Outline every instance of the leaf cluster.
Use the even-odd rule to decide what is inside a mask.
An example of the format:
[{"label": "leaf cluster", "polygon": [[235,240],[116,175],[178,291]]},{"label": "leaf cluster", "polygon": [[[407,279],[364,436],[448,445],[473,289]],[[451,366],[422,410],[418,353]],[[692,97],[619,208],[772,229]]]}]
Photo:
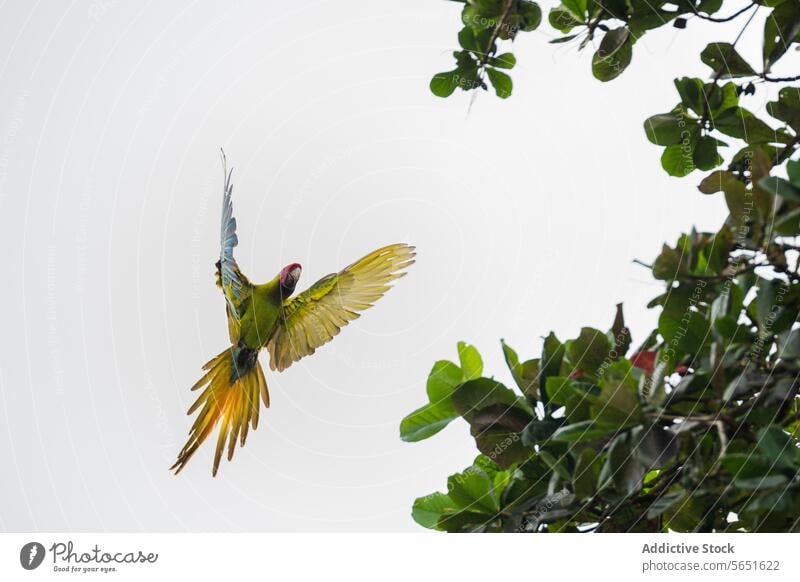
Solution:
[{"label": "leaf cluster", "polygon": [[[671,176],[684,177],[697,170],[707,173],[697,185],[701,193],[723,198],[729,215],[716,232],[690,231],[664,247],[648,267],[664,289],[647,306],[660,312],[656,327],[634,348],[619,304],[608,331],[585,327],[573,338],[562,342],[553,332],[544,338],[540,356],[524,360],[505,341],[500,344],[514,385],[508,386],[484,374],[481,356],[472,345],[458,343],[458,361],[436,361],[427,381],[428,402],[401,421],[401,439],[408,441],[426,440],[459,418],[466,422],[480,454],[465,471],[447,478],[447,490],[416,499],[412,517],[424,527],[446,531],[571,532],[600,531],[800,531],[800,245],[800,160],[796,160],[800,139],[800,77],[777,77],[772,69],[800,40],[800,5],[794,0],[757,0],[734,11],[724,0],[563,0],[549,14],[549,24],[562,35],[552,41],[596,45],[591,71],[601,82],[615,79],[630,65],[635,43],[651,30],[668,25],[684,29],[694,17],[717,22],[743,19],[743,33],[758,10],[767,10],[760,63],[748,62],[736,49],[737,40],[709,43],[699,58],[709,69],[709,79],[687,77],[674,80],[679,102],[667,112],[651,116],[644,122],[645,138],[662,149],[661,166]],[[430,85],[435,94],[448,97],[456,89],[487,89],[486,79],[502,98],[511,94],[511,79],[499,69],[511,69],[517,61],[511,52],[499,54],[498,44],[537,27],[542,16],[535,3],[500,0],[466,0],[456,69],[436,76]],[[758,113],[745,108],[745,99],[770,83],[780,83],[777,95]]]}]

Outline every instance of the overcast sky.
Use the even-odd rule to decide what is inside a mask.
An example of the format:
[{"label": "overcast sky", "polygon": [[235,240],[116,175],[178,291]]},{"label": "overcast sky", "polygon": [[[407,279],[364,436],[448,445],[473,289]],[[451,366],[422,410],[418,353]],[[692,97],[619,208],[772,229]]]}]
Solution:
[{"label": "overcast sky", "polygon": [[[498,342],[503,337],[526,358],[538,355],[542,336],[575,337],[583,324],[607,329],[620,300],[638,342],[658,316],[643,307],[661,288],[632,258],[650,259],[692,225],[715,231],[725,217],[723,200],[696,192],[699,175],[678,181],[659,170],[660,149],[646,142],[641,121],[677,103],[671,79],[684,74],[707,75],[697,57],[709,29],[695,18],[684,32],[669,27],[636,44],[634,62],[619,80],[603,85],[590,76],[591,53],[570,45],[547,45],[549,27],[518,39],[514,95],[505,102],[487,94],[439,100],[427,90],[431,74],[450,68],[459,22],[458,5],[427,0],[396,2],[23,2],[6,2],[0,25],[0,243],[5,250],[0,341],[0,529],[137,531],[413,530],[410,508],[414,498],[445,487],[447,475],[467,467],[476,453],[465,423],[458,421],[428,442],[401,443],[397,426],[404,415],[425,402],[426,375],[436,359],[455,358],[457,340],[472,342],[483,352],[488,373],[510,383]],[[218,245],[222,145],[235,169],[234,205],[240,228],[237,258],[250,279],[264,282],[293,260],[304,264],[299,289],[386,243],[409,242],[418,246],[418,262],[388,295],[317,354],[268,379],[272,404],[242,450],[211,479],[212,446],[205,446],[178,478],[168,471],[192,421],[185,413],[202,364],[227,346],[223,299],[212,281]],[[735,30],[717,27],[718,40],[731,40]],[[751,55],[758,32],[741,40]]]}]

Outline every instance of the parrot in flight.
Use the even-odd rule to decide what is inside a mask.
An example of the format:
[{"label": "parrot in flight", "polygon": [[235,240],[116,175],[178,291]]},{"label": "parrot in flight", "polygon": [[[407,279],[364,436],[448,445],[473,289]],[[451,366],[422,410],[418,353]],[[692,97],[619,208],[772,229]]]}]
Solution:
[{"label": "parrot in flight", "polygon": [[199,413],[190,430],[188,439],[171,469],[177,475],[218,424],[220,425],[211,475],[216,476],[223,451],[227,445],[227,459],[232,460],[237,440],[244,446],[250,425],[255,430],[259,421],[260,401],[269,408],[269,396],[265,376],[258,359],[259,351],[268,350],[271,370],[283,371],[296,361],[313,353],[339,333],[340,329],[384,295],[393,282],[406,274],[405,269],[414,263],[415,247],[405,244],[392,244],[373,251],[340,271],[323,277],[302,293],[292,297],[301,273],[301,264],[288,264],[271,280],[263,284],[252,284],[237,265],[233,252],[238,243],[236,220],[233,215],[231,172],[222,151],[224,180],[222,208],[220,257],[216,264],[216,284],[222,290],[226,303],[227,322],[231,345],[204,365],[205,373],[190,390],[203,390],[186,414]]}]

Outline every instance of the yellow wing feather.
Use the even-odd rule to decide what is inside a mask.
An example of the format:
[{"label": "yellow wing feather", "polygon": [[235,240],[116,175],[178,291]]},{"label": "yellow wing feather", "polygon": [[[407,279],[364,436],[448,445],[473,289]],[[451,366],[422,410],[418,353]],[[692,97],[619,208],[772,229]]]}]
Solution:
[{"label": "yellow wing feather", "polygon": [[244,447],[250,426],[255,430],[258,425],[260,405],[259,396],[265,407],[269,407],[269,398],[267,384],[256,353],[246,369],[234,374],[233,370],[238,368],[235,362],[237,348],[231,347],[218,355],[205,365],[206,374],[192,387],[193,391],[204,388],[189,410],[188,414],[200,411],[191,428],[189,438],[171,469],[179,473],[201,445],[210,435],[216,425],[220,425],[211,475],[216,475],[227,440],[227,459],[232,460],[237,440]]},{"label": "yellow wing feather", "polygon": [[374,251],[335,274],[331,274],[321,279],[304,292],[284,302],[282,320],[267,347],[270,354],[270,367],[274,370],[282,371],[301,358],[314,353],[316,349],[334,338],[348,322],[359,317],[360,312],[370,307],[391,288],[391,282],[406,275],[405,269],[414,263],[414,247],[404,244],[393,244]]}]

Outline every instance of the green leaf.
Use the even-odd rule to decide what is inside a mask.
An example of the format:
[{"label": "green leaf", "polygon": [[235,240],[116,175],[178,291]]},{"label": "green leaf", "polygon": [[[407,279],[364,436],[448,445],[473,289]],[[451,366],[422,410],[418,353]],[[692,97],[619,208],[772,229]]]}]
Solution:
[{"label": "green leaf", "polygon": [[800,359],[800,330],[791,330],[780,335],[778,339],[778,349],[777,356],[784,360],[795,360]]},{"label": "green leaf", "polygon": [[566,455],[561,454],[555,455],[545,448],[541,448],[538,452],[538,456],[547,466],[552,471],[566,481],[570,480],[572,476],[567,464],[567,460]]},{"label": "green leaf", "polygon": [[583,500],[591,498],[595,493],[601,465],[601,456],[591,448],[587,447],[581,451],[576,463],[572,481],[575,495],[579,500]]},{"label": "green leaf", "polygon": [[800,189],[795,188],[789,181],[779,177],[772,176],[768,176],[761,179],[758,183],[759,187],[772,194],[794,202],[800,202]]},{"label": "green leaf", "polygon": [[502,339],[501,340],[501,345],[505,360],[508,368],[514,378],[515,382],[519,385],[518,379],[520,371],[520,366],[521,366],[517,352]]},{"label": "green leaf", "polygon": [[504,69],[511,69],[515,66],[516,62],[515,56],[511,53],[505,53],[488,59],[488,64],[494,67]]},{"label": "green leaf", "polygon": [[563,37],[559,37],[548,41],[549,44],[560,44],[568,42],[578,37],[578,34],[571,34],[573,35],[568,35]]},{"label": "green leaf", "polygon": [[632,455],[629,434],[621,434],[614,439],[609,450],[608,459],[601,473],[601,481],[605,483],[610,480],[618,491],[624,495],[631,495],[641,489],[643,479],[647,469]]},{"label": "green leaf", "polygon": [[686,490],[679,488],[663,495],[653,502],[648,509],[647,514],[647,519],[654,519],[663,513],[671,507],[684,499],[686,495]]},{"label": "green leaf", "polygon": [[[621,360],[613,364],[609,369],[608,377],[602,380],[600,393],[591,407],[592,418],[602,425],[623,428],[637,424],[641,419],[641,410],[638,399],[638,385],[632,374],[632,365],[626,360]],[[627,370],[621,374],[621,370]]]},{"label": "green leaf", "polygon": [[685,312],[683,316],[678,317],[673,313],[664,311],[659,318],[659,332],[676,352],[681,356],[699,352],[709,335],[709,325],[699,313],[690,310]]},{"label": "green leaf", "polygon": [[464,381],[464,374],[460,368],[450,361],[444,360],[440,360],[435,363],[428,377],[426,389],[429,400],[431,404],[438,406],[444,411],[449,411],[455,414],[455,409],[452,407],[451,396],[456,387]]},{"label": "green leaf", "polygon": [[729,382],[723,393],[723,400],[726,402],[737,400],[749,393],[755,390],[760,389],[763,381],[760,375],[751,371],[747,371],[738,375]]},{"label": "green leaf", "polygon": [[759,478],[770,473],[772,469],[772,462],[764,458],[756,451],[750,451],[746,453],[728,453],[720,459],[720,463],[725,470],[737,479],[742,479]]},{"label": "green leaf", "polygon": [[800,235],[800,208],[796,208],[778,217],[774,225],[774,232],[779,235],[790,236],[795,236]]},{"label": "green leaf", "polygon": [[480,355],[475,347],[464,342],[457,342],[458,353],[464,380],[471,380],[481,377],[483,370],[483,363]]},{"label": "green leaf", "polygon": [[482,54],[486,47],[479,44],[478,38],[474,30],[469,27],[464,27],[458,34],[459,45],[464,49],[477,54]]},{"label": "green leaf", "polygon": [[612,435],[618,431],[619,427],[600,423],[590,420],[567,425],[560,428],[552,435],[552,440],[559,442],[573,443],[578,442],[596,440],[607,436]]},{"label": "green leaf", "polygon": [[661,164],[664,170],[670,175],[676,177],[684,177],[696,169],[696,167],[693,159],[695,138],[673,145],[666,147],[661,157]]},{"label": "green leaf", "polygon": [[568,10],[560,6],[550,10],[548,17],[549,22],[552,27],[560,32],[565,33],[582,24],[582,18],[577,18]]},{"label": "green leaf", "polygon": [[795,471],[797,470],[797,460],[800,453],[795,442],[790,435],[783,430],[780,426],[771,425],[763,428],[759,433],[757,445],[766,458],[770,459],[775,466]]},{"label": "green leaf", "polygon": [[476,32],[487,30],[494,30],[499,20],[501,9],[499,2],[497,2],[492,5],[485,6],[481,6],[477,3],[473,4],[466,4],[462,12],[462,21],[465,25],[470,27]]},{"label": "green leaf", "polygon": [[[794,186],[800,188],[800,160],[789,160],[786,164],[786,169],[789,179]],[[798,109],[800,109],[800,100],[798,103]]]},{"label": "green leaf", "polygon": [[533,418],[529,412],[517,406],[501,404],[496,404],[479,409],[469,420],[471,428],[470,432],[474,438],[478,449],[500,467],[504,469],[531,456],[532,452],[523,442],[522,434]]},{"label": "green leaf", "polygon": [[448,477],[448,488],[449,496],[459,508],[469,511],[486,514],[495,514],[499,509],[498,501],[494,493],[492,481],[484,471],[476,467],[471,467],[464,472]]},{"label": "green leaf", "polygon": [[703,12],[709,15],[716,13],[721,7],[723,3],[723,0],[701,0],[697,7],[697,11]]},{"label": "green leaf", "polygon": [[494,482],[499,472],[505,472],[486,455],[480,454],[475,457],[473,464],[474,466],[484,471]]},{"label": "green leaf", "polygon": [[522,434],[522,441],[526,446],[531,447],[537,444],[544,443],[550,440],[555,431],[564,424],[565,419],[561,418],[545,418],[543,419],[533,418],[525,428]]},{"label": "green leaf", "polygon": [[634,454],[648,470],[663,468],[668,462],[678,454],[679,447],[677,434],[656,425],[646,427],[638,427],[633,430],[632,437],[634,444]]},{"label": "green leaf", "polygon": [[710,324],[695,307],[699,297],[702,297],[703,286],[689,284],[673,289],[658,320],[658,330],[661,335],[674,351],[677,357],[689,354],[697,354],[710,338]]},{"label": "green leaf", "polygon": [[724,181],[724,193],[727,206],[731,216],[737,224],[743,224],[752,215],[752,206],[748,201],[749,194],[744,183],[737,179],[733,179]]},{"label": "green leaf", "polygon": [[574,18],[581,22],[585,19],[587,10],[587,0],[562,0],[561,4]]},{"label": "green leaf", "polygon": [[541,22],[542,18],[542,12],[540,7],[534,2],[527,0],[520,0],[517,6],[517,13],[519,20],[519,29],[523,31],[528,32],[535,30]]},{"label": "green leaf", "polygon": [[768,113],[773,117],[787,123],[796,133],[800,132],[800,91],[795,87],[785,87],[778,93],[778,100],[769,102],[766,107]]},{"label": "green leaf", "polygon": [[539,359],[530,360],[520,363],[518,356],[515,350],[506,344],[504,340],[501,340],[502,347],[505,359],[514,380],[519,389],[527,396],[534,399],[538,398]]},{"label": "green leaf", "polygon": [[701,137],[697,140],[693,154],[693,161],[696,167],[701,170],[710,170],[724,162],[717,150],[717,140],[707,135]]},{"label": "green leaf", "polygon": [[600,389],[592,384],[584,382],[576,381],[566,377],[548,377],[546,385],[546,389],[549,395],[551,403],[561,406],[567,406],[571,399],[576,399],[590,401],[594,402],[594,398],[600,394]]},{"label": "green leaf", "polygon": [[632,54],[633,38],[626,27],[621,27],[607,32],[592,60],[592,73],[599,80],[605,82],[615,79],[625,70],[632,60]]},{"label": "green leaf", "polygon": [[760,477],[756,477],[744,479],[735,479],[734,483],[738,488],[749,490],[762,490],[780,487],[784,487],[788,480],[786,476],[777,474],[775,475],[767,475]]},{"label": "green leaf", "polygon": [[757,284],[758,294],[754,305],[755,309],[755,316],[761,328],[771,334],[777,334],[789,329],[794,322],[797,315],[796,310],[788,310],[783,303],[789,287],[781,279],[768,279],[759,277]]},{"label": "green leaf", "polygon": [[517,401],[517,397],[514,392],[495,380],[487,378],[479,378],[462,383],[453,393],[452,398],[456,410],[469,422],[477,412],[484,408],[497,404],[514,405]]},{"label": "green leaf", "polygon": [[675,79],[674,83],[680,95],[682,102],[686,107],[692,109],[697,115],[703,115],[705,110],[705,100],[703,88],[703,83],[700,79],[683,77],[685,78]]},{"label": "green leaf", "polygon": [[773,129],[763,121],[757,118],[749,111],[740,107],[735,107],[727,110],[712,120],[715,128],[724,134],[744,140],[749,144],[781,142],[787,139],[782,131]]},{"label": "green leaf", "polygon": [[667,244],[663,244],[661,252],[654,262],[652,271],[654,278],[661,280],[668,281],[672,280],[688,272],[688,257],[679,249],[670,248]]},{"label": "green leaf", "polygon": [[431,404],[428,404],[416,410],[407,416],[401,421],[400,428],[400,435],[402,440],[408,442],[417,442],[428,438],[439,432],[449,424],[453,419],[458,418],[458,414],[444,407]]},{"label": "green leaf", "polygon": [[796,2],[786,1],[776,7],[767,18],[765,23],[763,48],[764,70],[769,71],[772,65],[781,58],[800,33],[800,13]]},{"label": "green leaf", "polygon": [[432,494],[422,497],[416,499],[413,505],[412,512],[413,519],[420,525],[429,529],[435,529],[441,517],[447,514],[454,513],[458,510],[458,506],[452,501],[448,495],[436,492]]},{"label": "green leaf", "polygon": [[780,378],[775,384],[766,390],[766,395],[763,400],[765,406],[780,406],[790,402],[797,392],[797,387],[794,378]]},{"label": "green leaf", "polygon": [[711,194],[722,191],[732,182],[737,182],[744,187],[744,184],[732,172],[726,171],[717,171],[713,172],[703,179],[698,188],[703,194]]},{"label": "green leaf", "polygon": [[675,503],[664,511],[661,518],[663,528],[674,531],[687,533],[694,532],[698,530],[707,514],[707,509],[705,505],[697,501],[688,493],[685,498],[679,503]]},{"label": "green leaf", "polygon": [[711,115],[715,116],[729,109],[737,107],[739,103],[739,88],[734,82],[728,82],[721,86],[714,84],[710,84],[705,86],[708,90],[708,105]]},{"label": "green leaf", "polygon": [[486,514],[472,511],[458,511],[460,512],[444,514],[439,521],[437,525],[437,529],[453,533],[467,533],[480,532],[484,531],[488,521]]},{"label": "green leaf", "polygon": [[736,50],[731,43],[715,42],[708,45],[701,53],[701,61],[709,67],[722,78],[730,78],[755,75],[755,71]]},{"label": "green leaf", "polygon": [[504,99],[509,97],[511,95],[513,88],[513,84],[511,78],[506,74],[497,69],[496,69],[487,66],[486,71],[488,78],[495,90],[497,96]]},{"label": "green leaf", "polygon": [[567,343],[567,353],[571,363],[578,369],[589,375],[594,375],[607,358],[612,348],[611,344],[606,335],[602,332],[593,328],[585,327],[581,329],[579,337]]},{"label": "green leaf", "polygon": [[632,340],[630,330],[625,324],[623,305],[621,302],[616,305],[615,317],[610,331],[613,341],[613,352],[609,355],[617,358],[624,357],[630,347]]},{"label": "green leaf", "polygon": [[[644,0],[648,3],[636,11],[627,19],[627,23],[633,35],[638,38],[642,36],[646,31],[663,26],[675,19],[678,13],[672,11],[668,11],[658,8],[656,4],[652,4],[650,0]],[[639,2],[642,0],[628,0],[628,2]]]},{"label": "green leaf", "polygon": [[450,96],[459,85],[459,70],[454,70],[452,71],[435,74],[431,80],[430,85],[430,89],[433,94],[439,97],[445,98]]},{"label": "green leaf", "polygon": [[467,91],[483,86],[482,82],[479,78],[479,72],[478,63],[470,51],[466,50],[462,50],[453,52],[457,66],[454,70],[437,74],[431,79],[430,88],[434,95],[441,97],[448,97],[458,88]]},{"label": "green leaf", "polygon": [[698,259],[693,272],[697,275],[720,274],[727,268],[730,262],[730,253],[733,249],[735,236],[733,230],[724,224],[719,231],[711,238],[705,238],[703,243],[698,247]]},{"label": "green leaf", "polygon": [[680,143],[685,135],[689,135],[692,128],[687,122],[687,117],[681,109],[677,109],[672,112],[655,115],[645,120],[644,125],[645,132],[648,140],[657,145],[667,146]]},{"label": "green leaf", "polygon": [[538,382],[540,389],[540,396],[545,404],[549,397],[546,390],[547,378],[557,376],[560,372],[565,352],[565,347],[558,339],[552,331],[544,340],[542,355],[539,365],[540,370],[539,375]]}]

